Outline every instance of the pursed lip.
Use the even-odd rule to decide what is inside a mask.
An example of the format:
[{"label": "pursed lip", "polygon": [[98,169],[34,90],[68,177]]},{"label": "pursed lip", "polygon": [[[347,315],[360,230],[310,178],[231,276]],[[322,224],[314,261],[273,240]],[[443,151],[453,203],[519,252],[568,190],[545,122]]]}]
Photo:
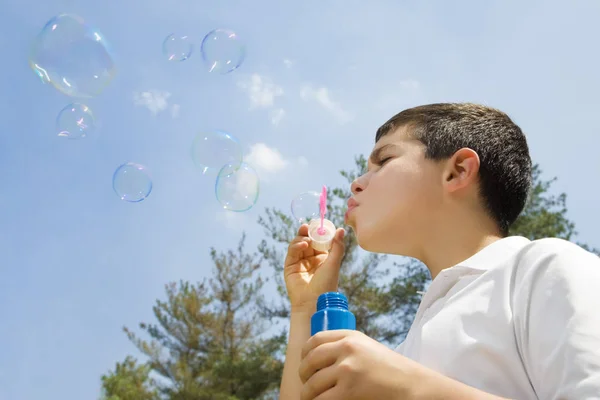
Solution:
[{"label": "pursed lip", "polygon": [[358,202],[353,198],[350,198],[347,203],[347,210],[345,213],[345,219],[346,219],[351,211],[358,206]]}]

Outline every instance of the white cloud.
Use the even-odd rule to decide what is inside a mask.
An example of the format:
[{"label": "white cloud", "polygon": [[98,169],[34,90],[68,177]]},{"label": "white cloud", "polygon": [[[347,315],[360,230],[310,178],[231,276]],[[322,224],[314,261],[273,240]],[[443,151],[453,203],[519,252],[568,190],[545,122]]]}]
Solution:
[{"label": "white cloud", "polygon": [[279,172],[285,168],[289,163],[277,149],[270,147],[263,143],[256,143],[250,147],[250,151],[244,160],[256,168],[267,173],[274,173]]},{"label": "white cloud", "polygon": [[[269,146],[264,143],[256,143],[250,147],[250,150],[243,160],[254,167],[258,174],[262,182],[269,182],[272,178],[281,179],[285,179],[289,177],[288,173],[293,172],[308,165],[308,160],[302,156],[295,158],[287,158],[277,149]],[[281,173],[286,172],[286,174]]]},{"label": "white cloud", "polygon": [[137,106],[141,106],[146,107],[149,111],[155,115],[167,109],[169,105],[168,100],[171,95],[170,93],[165,91],[163,92],[156,90],[151,90],[143,92],[138,92],[134,93],[133,98],[134,104]]},{"label": "white cloud", "polygon": [[291,68],[293,66],[294,62],[291,60],[286,58],[286,59],[283,60],[284,65],[288,68]]},{"label": "white cloud", "polygon": [[271,123],[275,126],[277,126],[281,121],[285,115],[285,111],[281,108],[277,108],[279,109],[275,109],[270,112],[271,116]]},{"label": "white cloud", "polygon": [[255,73],[251,75],[249,79],[238,82],[238,86],[244,90],[248,94],[251,104],[251,108],[273,108],[276,97],[282,96],[284,92],[282,87],[275,84],[268,78]]},{"label": "white cloud", "polygon": [[353,116],[341,106],[341,104],[333,100],[327,87],[322,87],[315,89],[310,86],[306,85],[301,88],[300,95],[301,98],[307,101],[314,101],[331,113],[340,123],[345,123],[350,122],[353,118]]},{"label": "white cloud", "polygon": [[250,102],[250,109],[256,109],[260,108],[269,110],[270,119],[272,126],[277,126],[284,117],[286,113],[283,108],[275,108],[275,104],[277,97],[283,96],[284,92],[283,88],[275,84],[267,77],[254,73],[247,78],[238,82],[238,87],[245,91],[249,98]]}]

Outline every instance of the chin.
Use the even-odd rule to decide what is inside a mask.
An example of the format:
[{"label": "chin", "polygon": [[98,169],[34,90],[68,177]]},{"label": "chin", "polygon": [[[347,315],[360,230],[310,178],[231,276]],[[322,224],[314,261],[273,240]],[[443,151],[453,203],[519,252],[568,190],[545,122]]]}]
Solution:
[{"label": "chin", "polygon": [[371,253],[389,254],[393,254],[393,253],[389,251],[383,246],[379,246],[374,243],[371,243],[358,240],[358,244],[361,248],[362,249]]},{"label": "chin", "polygon": [[360,230],[355,228],[354,226],[351,226],[355,234],[358,244],[363,250],[368,251],[374,253],[390,253],[385,248],[383,241],[378,239],[376,234],[375,235],[367,229]]},{"label": "chin", "polygon": [[381,235],[366,229],[360,230],[353,227],[352,228],[356,236],[358,245],[364,250],[373,253],[377,253],[397,255],[409,257],[416,257],[416,254],[411,247],[409,243],[404,242],[401,238],[396,235]]}]

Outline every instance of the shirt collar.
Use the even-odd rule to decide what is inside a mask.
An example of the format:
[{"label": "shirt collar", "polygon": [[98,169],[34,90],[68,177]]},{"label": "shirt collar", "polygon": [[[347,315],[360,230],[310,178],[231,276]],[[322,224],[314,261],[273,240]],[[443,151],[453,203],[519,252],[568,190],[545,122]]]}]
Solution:
[{"label": "shirt collar", "polygon": [[470,269],[483,271],[487,270],[492,266],[498,264],[498,262],[511,256],[531,241],[523,236],[510,236],[498,240],[488,245],[472,256],[465,260],[455,265],[455,267],[462,267]]}]

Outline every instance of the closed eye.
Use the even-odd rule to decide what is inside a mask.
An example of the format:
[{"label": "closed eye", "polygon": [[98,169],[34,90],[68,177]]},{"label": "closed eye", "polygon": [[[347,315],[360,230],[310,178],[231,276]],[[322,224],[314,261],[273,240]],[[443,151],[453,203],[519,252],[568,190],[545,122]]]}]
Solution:
[{"label": "closed eye", "polygon": [[392,159],[394,157],[385,157],[387,158],[383,158],[377,161],[375,164],[379,166],[382,166]]}]

